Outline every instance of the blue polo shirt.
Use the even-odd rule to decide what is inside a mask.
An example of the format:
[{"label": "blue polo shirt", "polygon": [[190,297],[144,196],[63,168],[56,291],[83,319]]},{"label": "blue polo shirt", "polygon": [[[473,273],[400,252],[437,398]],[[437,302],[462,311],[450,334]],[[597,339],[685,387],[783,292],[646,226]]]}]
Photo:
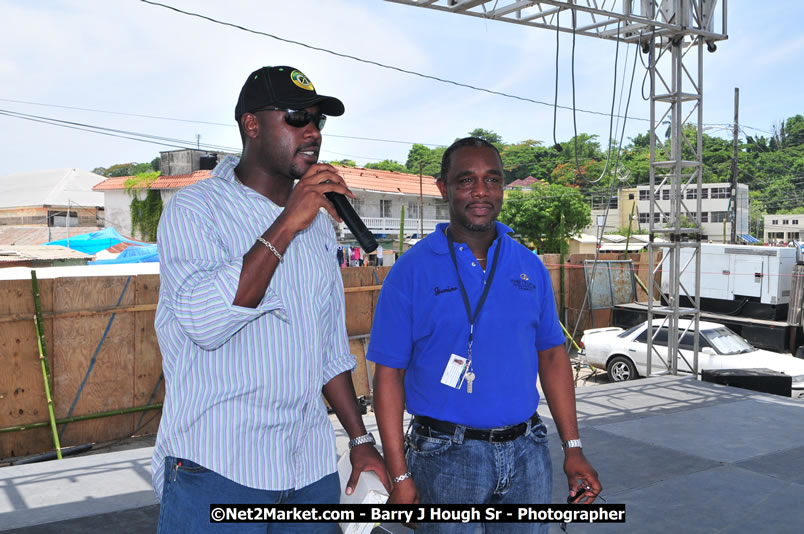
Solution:
[{"label": "blue polo shirt", "polygon": [[476,377],[470,395],[465,381],[460,390],[440,383],[451,354],[467,357],[469,324],[455,268],[451,259],[445,234],[446,224],[439,224],[436,230],[400,257],[384,281],[375,312],[367,359],[391,368],[406,369],[405,380],[406,406],[408,412],[478,428],[494,428],[521,423],[535,413],[539,400],[537,388],[538,352],[563,344],[565,338],[557,316],[552,288],[547,270],[539,258],[507,235],[513,230],[497,222],[497,237],[488,251],[487,270],[483,270],[467,245],[454,242],[458,269],[474,312],[491,269],[496,248],[501,247],[497,267],[488,296],[474,326],[473,366]]}]

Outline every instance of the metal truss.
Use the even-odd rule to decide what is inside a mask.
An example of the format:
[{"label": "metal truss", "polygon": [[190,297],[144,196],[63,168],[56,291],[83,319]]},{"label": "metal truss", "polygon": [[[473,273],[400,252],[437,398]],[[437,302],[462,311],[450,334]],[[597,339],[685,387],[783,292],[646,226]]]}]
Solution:
[{"label": "metal truss", "polygon": [[[651,375],[655,356],[663,371],[678,374],[678,357],[697,373],[698,365],[700,306],[700,233],[702,184],[703,52],[705,47],[711,52],[716,51],[716,42],[727,38],[727,0],[550,0],[536,1],[514,0],[385,0],[391,2],[597,38],[638,44],[649,58],[650,84],[650,210],[649,214],[651,293],[648,297],[648,322],[652,326],[654,318],[661,318],[661,327],[649,327],[647,371]],[[679,350],[680,340],[691,330],[694,334],[693,362],[687,362]],[[668,328],[667,353],[663,355],[653,342],[661,328]],[[695,287],[687,288],[681,284],[681,274],[695,262]],[[661,285],[655,278],[660,272],[667,277],[669,290],[663,302],[654,302],[654,295],[661,295]],[[682,267],[680,251],[684,248],[694,249],[690,258]],[[688,297],[693,306],[682,308],[679,304],[682,293]],[[661,199],[670,200],[670,211],[664,211],[657,202]],[[663,251],[661,260],[656,266],[655,251]],[[670,133],[668,138],[661,132],[669,125]],[[682,317],[691,321],[681,328]],[[694,227],[686,221],[694,221],[698,226]]]}]

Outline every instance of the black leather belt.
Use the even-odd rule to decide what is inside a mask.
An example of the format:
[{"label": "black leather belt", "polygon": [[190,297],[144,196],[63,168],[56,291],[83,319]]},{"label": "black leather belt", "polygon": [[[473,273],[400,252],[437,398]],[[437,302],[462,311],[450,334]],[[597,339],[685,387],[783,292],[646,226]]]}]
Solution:
[{"label": "black leather belt", "polygon": [[414,420],[420,427],[417,432],[426,435],[430,430],[445,434],[454,434],[456,429],[460,426],[464,427],[464,439],[479,440],[493,442],[503,442],[510,441],[519,437],[527,431],[528,421],[532,427],[540,423],[540,419],[538,414],[534,413],[530,420],[519,424],[507,427],[495,429],[477,429],[439,420],[424,416],[414,416]]}]

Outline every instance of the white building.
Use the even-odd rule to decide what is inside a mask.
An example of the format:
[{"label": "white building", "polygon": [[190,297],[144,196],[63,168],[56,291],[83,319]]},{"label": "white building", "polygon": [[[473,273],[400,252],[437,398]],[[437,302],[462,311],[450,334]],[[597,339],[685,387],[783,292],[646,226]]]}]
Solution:
[{"label": "white building", "polygon": [[[730,240],[731,233],[730,208],[730,183],[707,183],[702,185],[701,212],[700,224],[704,239],[713,242],[721,242]],[[609,206],[605,221],[605,232],[610,232],[628,226],[628,218],[632,210],[631,205],[635,202],[633,230],[648,230],[650,214],[650,186],[641,185],[634,188],[622,189],[608,201]],[[749,225],[748,186],[744,184],[737,184],[737,207],[736,220],[738,236],[749,234]],[[659,191],[654,212],[654,221],[659,226],[663,226],[669,221],[670,203],[670,188],[664,187]],[[606,205],[605,199],[593,199],[592,212],[592,225],[583,231],[597,236],[603,223]],[[697,190],[689,187],[683,195],[681,214],[685,216],[685,209],[695,213]]]},{"label": "white building", "polygon": [[804,214],[776,214],[772,215],[764,215],[764,232],[763,241],[772,245],[782,245],[787,244],[793,241],[804,241]]}]

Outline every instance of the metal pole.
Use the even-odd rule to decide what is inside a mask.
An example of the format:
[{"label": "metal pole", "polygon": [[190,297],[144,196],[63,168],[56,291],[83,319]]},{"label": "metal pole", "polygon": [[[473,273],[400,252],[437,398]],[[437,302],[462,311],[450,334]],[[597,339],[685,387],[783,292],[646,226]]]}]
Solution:
[{"label": "metal pole", "polygon": [[67,229],[67,247],[70,248],[70,201],[68,198],[67,215],[67,221],[66,225]]},{"label": "metal pole", "polygon": [[732,181],[731,190],[731,243],[737,243],[737,195],[738,173],[738,125],[739,103],[739,88],[735,88],[734,93],[734,114],[733,137],[733,156],[731,170],[731,177]]},{"label": "metal pole", "polygon": [[422,174],[423,170],[423,165],[421,161],[419,164],[419,183],[420,187],[419,204],[419,222],[420,220],[419,229],[419,239],[423,238],[423,184],[422,186],[423,178]]}]

